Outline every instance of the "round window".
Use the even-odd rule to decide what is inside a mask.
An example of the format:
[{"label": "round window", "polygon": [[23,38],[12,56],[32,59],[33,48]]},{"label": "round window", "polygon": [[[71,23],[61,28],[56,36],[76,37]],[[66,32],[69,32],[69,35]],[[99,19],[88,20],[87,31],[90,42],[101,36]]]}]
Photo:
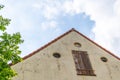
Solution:
[{"label": "round window", "polygon": [[101,59],[103,62],[107,62],[109,60],[105,57],[101,57]]},{"label": "round window", "polygon": [[53,56],[56,58],[60,58],[62,56],[58,53],[53,53]]},{"label": "round window", "polygon": [[77,42],[76,42],[73,44],[77,47],[81,47],[81,44]]}]

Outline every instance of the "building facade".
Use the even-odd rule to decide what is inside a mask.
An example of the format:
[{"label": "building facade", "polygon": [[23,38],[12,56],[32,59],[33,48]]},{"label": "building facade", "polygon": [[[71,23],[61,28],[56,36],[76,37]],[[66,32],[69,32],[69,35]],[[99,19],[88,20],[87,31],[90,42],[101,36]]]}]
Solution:
[{"label": "building facade", "polygon": [[18,75],[12,79],[15,80],[120,80],[120,58],[119,58],[110,52],[100,46],[77,31],[73,29],[70,30],[56,39],[47,44],[39,49],[28,55],[23,58],[23,61],[11,66],[14,69],[18,72]]}]

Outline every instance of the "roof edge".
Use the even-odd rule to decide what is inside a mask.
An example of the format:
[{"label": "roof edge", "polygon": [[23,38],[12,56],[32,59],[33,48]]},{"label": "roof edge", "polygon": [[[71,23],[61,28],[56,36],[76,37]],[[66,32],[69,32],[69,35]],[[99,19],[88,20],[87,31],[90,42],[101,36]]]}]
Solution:
[{"label": "roof edge", "polygon": [[120,60],[120,58],[115,55],[111,52],[101,46],[89,38],[84,35],[73,28],[71,29],[65,33],[58,37],[53,40],[40,48],[36,50],[28,55],[24,57],[23,56],[23,60],[33,55],[46,47],[58,40],[69,33],[73,31],[77,32],[79,34],[83,37],[90,41],[91,42],[105,51],[111,55],[119,60]]},{"label": "roof edge", "polygon": [[75,31],[75,29],[73,27],[72,29],[68,31],[60,36],[56,38],[50,42],[49,42],[45,45],[41,47],[29,54],[23,57],[23,60],[26,59],[31,56],[35,54],[41,50],[45,48],[51,44],[55,42],[64,36],[73,31]]},{"label": "roof edge", "polygon": [[[77,32],[77,33],[91,42],[105,51],[111,55],[119,60],[120,60],[120,58],[115,55],[111,52],[101,46],[89,38],[84,35],[73,28],[71,29],[65,33],[51,41],[52,42],[49,42],[45,45],[41,47],[29,54],[23,57],[23,61],[24,60],[30,57],[35,54],[41,50],[45,48],[51,44],[55,42],[69,33],[73,31]],[[11,64],[10,62],[10,66],[13,65],[15,64]]]}]

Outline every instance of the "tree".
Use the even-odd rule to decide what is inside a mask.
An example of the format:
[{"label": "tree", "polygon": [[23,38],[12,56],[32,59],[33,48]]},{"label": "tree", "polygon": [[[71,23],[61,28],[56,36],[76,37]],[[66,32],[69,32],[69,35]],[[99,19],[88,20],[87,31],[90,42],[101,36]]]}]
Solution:
[{"label": "tree", "polygon": [[[4,18],[1,16],[0,17],[0,80],[11,80],[13,76],[14,78],[14,76],[18,74],[13,70],[9,64],[10,63],[14,64],[21,61],[23,59],[20,57],[21,51],[19,49],[19,44],[23,43],[23,39],[22,41],[21,36],[19,32],[11,34],[8,34],[6,31],[6,26],[8,26],[10,22],[10,19]],[[0,10],[5,6],[1,5],[0,5]]]}]

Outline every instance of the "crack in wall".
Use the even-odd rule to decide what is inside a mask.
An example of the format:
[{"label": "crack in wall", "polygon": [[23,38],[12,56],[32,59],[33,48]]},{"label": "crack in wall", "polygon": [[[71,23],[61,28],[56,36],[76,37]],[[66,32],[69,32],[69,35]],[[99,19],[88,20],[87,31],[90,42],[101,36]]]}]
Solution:
[{"label": "crack in wall", "polygon": [[24,80],[24,72],[23,67],[23,63],[20,65],[22,65],[20,69],[22,72],[22,80]]},{"label": "crack in wall", "polygon": [[60,69],[60,65],[59,60],[57,60],[57,65],[59,71]]},{"label": "crack in wall", "polygon": [[109,75],[111,80],[113,80],[111,71],[109,66],[106,62],[106,66],[108,70]]}]

